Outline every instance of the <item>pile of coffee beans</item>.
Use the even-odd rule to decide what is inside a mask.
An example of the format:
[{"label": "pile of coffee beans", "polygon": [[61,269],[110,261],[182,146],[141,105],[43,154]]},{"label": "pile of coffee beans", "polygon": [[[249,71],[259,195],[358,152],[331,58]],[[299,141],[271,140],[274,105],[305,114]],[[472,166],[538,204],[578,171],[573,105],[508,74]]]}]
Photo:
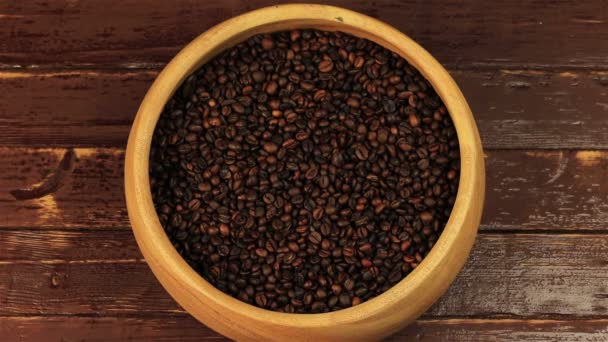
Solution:
[{"label": "pile of coffee beans", "polygon": [[459,147],[455,128],[442,101],[419,72],[396,54],[370,41],[338,32],[299,30],[255,36],[223,52],[189,76],[167,104],[156,127],[151,150],[150,179],[154,203],[161,222],[172,243],[188,264],[218,289],[247,303],[266,309],[290,313],[315,313],[333,311],[357,305],[388,290],[415,269],[435,244],[447,221],[456,198],[460,170]]}]

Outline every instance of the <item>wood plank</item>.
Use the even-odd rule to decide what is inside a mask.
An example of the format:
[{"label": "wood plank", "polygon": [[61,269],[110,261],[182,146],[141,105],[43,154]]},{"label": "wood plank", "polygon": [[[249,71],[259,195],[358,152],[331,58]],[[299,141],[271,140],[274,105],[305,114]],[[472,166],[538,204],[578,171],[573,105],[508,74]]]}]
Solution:
[{"label": "wood plank", "polygon": [[0,189],[6,189],[0,193],[0,227],[25,227],[48,228],[96,228],[129,227],[126,205],[124,201],[123,170],[124,151],[112,149],[76,149],[77,161],[73,172],[55,194],[38,199],[23,201],[15,201],[8,191],[18,188],[25,188],[38,182],[56,166],[65,151],[61,149],[26,149],[0,148],[0,160],[4,161],[5,170],[0,176]]},{"label": "wood plank", "polygon": [[574,231],[593,230],[608,231],[608,183],[608,151],[488,151],[486,161],[486,178],[487,182],[485,206],[482,221],[482,229],[487,231],[496,230],[569,230]]},{"label": "wood plank", "polygon": [[475,342],[500,341],[505,342],[542,341],[601,342],[606,341],[608,320],[578,320],[574,321],[556,320],[469,320],[453,319],[451,320],[419,320],[387,340],[390,341],[411,341],[436,342],[452,341]]},{"label": "wood plank", "polygon": [[[36,316],[34,317],[0,317],[0,333],[6,341],[35,342],[44,340],[61,341],[121,341],[125,340],[146,342],[151,340],[165,342],[178,341],[182,342],[195,341],[230,341],[188,316],[159,317],[60,317]],[[543,320],[469,320],[452,319],[448,320],[418,320],[386,341],[402,341],[441,342],[445,341],[464,342],[508,341],[517,342],[525,340],[542,341],[604,342],[607,332],[608,320],[581,320],[577,321]]]},{"label": "wood plank", "polygon": [[4,341],[11,342],[66,341],[109,341],[139,341],[143,342],[154,341],[162,342],[215,341],[230,341],[188,316],[183,315],[176,317],[164,317],[160,318],[146,317],[56,317],[41,316],[31,317],[0,317],[0,333]]},{"label": "wood plank", "polygon": [[[481,229],[485,231],[513,230],[608,231],[608,203],[606,195],[608,191],[608,151],[538,151],[498,150],[486,152],[487,182],[486,200]],[[0,205],[0,228],[64,229],[95,228],[117,228],[128,229],[129,224],[123,192],[123,165],[124,151],[119,149],[75,149],[78,158],[74,172],[54,195],[27,201],[17,201],[7,192],[12,189],[27,187],[39,181],[50,170],[56,166],[64,151],[60,149],[6,148],[0,148],[0,159],[5,166],[0,178]]]},{"label": "wood plank", "polygon": [[[608,60],[608,12],[602,1],[542,0],[530,2],[433,0],[422,3],[410,0],[347,1],[343,0],[321,1],[314,0],[310,2],[333,4],[362,12],[389,23],[419,42],[445,64],[452,66],[512,65],[541,68],[550,65],[574,67],[605,66]],[[0,27],[0,62],[7,65],[24,65],[50,63],[73,64],[116,64],[166,63],[185,44],[213,25],[240,13],[264,6],[300,1],[232,0],[219,2],[180,0],[160,3],[152,0],[134,1],[110,0],[100,7],[97,2],[63,0],[46,2],[10,0],[0,3],[0,12],[4,24]]]},{"label": "wood plank", "polygon": [[132,120],[142,99],[157,73],[156,71],[118,72],[73,71],[25,73],[18,72],[0,73],[0,98],[5,99],[0,102],[0,128],[3,132],[0,142],[1,146],[17,144],[41,146],[74,145],[125,146]]},{"label": "wood plank", "polygon": [[112,231],[108,230],[89,230],[83,231],[71,230],[0,230],[0,263],[9,264],[32,264],[41,263],[50,264],[96,262],[132,262],[143,261],[143,257],[139,250],[131,232],[127,230]]},{"label": "wood plank", "polygon": [[461,88],[470,105],[478,125],[484,149],[529,149],[533,148],[540,149],[604,149],[608,148],[608,123],[606,119],[608,112],[608,72],[559,72],[515,71],[503,70],[488,72],[477,72],[459,70],[451,72]]},{"label": "wood plank", "polygon": [[[608,149],[608,123],[605,119],[608,108],[608,72],[551,72],[502,70],[492,71],[458,70],[451,71],[469,101],[477,121],[485,148],[567,148]],[[101,146],[124,147],[133,118],[145,93],[157,74],[155,70],[121,71],[81,71],[32,72],[0,72],[0,131],[4,132],[0,138],[0,146],[55,146],[72,147]]]},{"label": "wood plank", "polygon": [[605,273],[608,263],[608,235],[579,235],[575,234],[559,235],[534,234],[524,235],[478,235],[476,243],[467,264],[445,295],[426,313],[424,317],[451,316],[459,316],[515,318],[527,317],[544,318],[580,318],[586,316],[606,318],[608,313],[608,290]]},{"label": "wood plank", "polygon": [[95,261],[79,263],[42,263],[33,264],[11,263],[0,264],[0,315],[43,314],[86,314],[95,315],[149,313],[169,313],[184,312],[169,296],[159,284],[145,263],[127,260],[123,262],[115,262]]},{"label": "wood plank", "polygon": [[[518,235],[482,234],[478,238],[468,263],[445,295],[424,315],[425,319],[466,317],[503,318],[608,318],[608,298],[605,273],[608,259],[608,235],[552,235],[534,234]],[[0,264],[0,315],[90,315],[103,316],[112,315],[167,314],[184,312],[159,285],[145,263],[127,260],[78,262],[74,260],[64,263],[20,263],[4,262]]]}]

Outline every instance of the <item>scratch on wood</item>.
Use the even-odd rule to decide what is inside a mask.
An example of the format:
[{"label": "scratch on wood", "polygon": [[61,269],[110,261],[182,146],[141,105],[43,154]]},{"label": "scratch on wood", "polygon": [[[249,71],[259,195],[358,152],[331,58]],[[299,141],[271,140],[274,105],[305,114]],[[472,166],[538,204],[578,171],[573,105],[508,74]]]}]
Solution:
[{"label": "scratch on wood", "polygon": [[595,104],[603,108],[603,110],[608,110],[608,103],[606,103],[596,102]]},{"label": "scratch on wood", "polygon": [[44,77],[58,77],[62,76],[64,77],[75,76],[73,77],[80,76],[98,76],[100,72],[91,72],[69,71],[63,72],[48,72],[42,73],[20,72],[0,72],[0,79],[12,79],[21,78]]},{"label": "scratch on wood", "polygon": [[536,158],[543,158],[550,159],[555,158],[558,154],[560,155],[564,152],[558,151],[527,151],[525,152],[524,152],[526,156]]},{"label": "scratch on wood", "polygon": [[74,168],[76,156],[74,149],[68,149],[65,153],[56,170],[52,172],[40,182],[26,189],[19,189],[10,191],[10,194],[17,200],[27,200],[41,198],[55,192],[63,186],[65,178],[67,178],[72,172]]},{"label": "scratch on wood", "polygon": [[506,83],[507,86],[511,88],[528,88],[532,85],[528,82],[522,81],[510,81]]},{"label": "scratch on wood", "polygon": [[608,72],[602,71],[596,71],[591,73],[591,78],[597,81],[600,85],[604,86],[608,86]]},{"label": "scratch on wood", "polygon": [[[76,71],[68,71],[46,72],[0,72],[0,79],[10,79],[29,78],[52,77],[98,77],[102,75],[102,71],[81,70]],[[150,71],[126,72],[119,73],[120,78],[134,77],[142,74],[155,75],[158,73],[155,69]],[[137,64],[131,65],[120,65],[132,69],[139,69],[144,67],[144,63]],[[112,72],[104,72],[104,74],[112,74]],[[27,66],[31,69],[36,69],[31,66]]]},{"label": "scratch on wood", "polygon": [[563,174],[566,169],[569,159],[567,156],[565,156],[563,152],[560,152],[557,169],[556,168],[555,174],[544,184],[546,185],[550,184],[556,181]]},{"label": "scratch on wood", "polygon": [[581,18],[573,18],[569,20],[574,23],[593,24],[601,24],[605,22],[602,20],[591,19]]},{"label": "scratch on wood", "polygon": [[32,17],[36,15],[33,14],[28,14],[27,16],[23,15],[11,14],[0,14],[0,19],[19,19],[28,17]]},{"label": "scratch on wood", "polygon": [[545,75],[546,73],[547,72],[536,70],[510,70],[504,69],[499,71],[505,75],[515,75],[524,76],[528,77]]},{"label": "scratch on wood", "polygon": [[[523,323],[527,325],[542,325],[555,323],[562,324],[567,324],[573,322],[566,320],[542,319],[527,319],[525,320],[508,318],[502,319],[479,319],[463,318],[441,319],[427,319],[423,318],[417,320],[417,323],[425,324],[432,323],[437,323],[458,325],[467,324],[475,324],[486,325],[490,323],[496,324]],[[586,322],[593,323],[606,323],[608,327],[608,319],[592,319],[586,320]]]},{"label": "scratch on wood", "polygon": [[65,260],[61,259],[39,260],[16,260],[0,261],[0,266],[21,264],[26,265],[55,265],[70,264],[68,265],[77,264],[134,264],[145,263],[145,261],[142,257],[142,259],[102,259],[80,260]]}]

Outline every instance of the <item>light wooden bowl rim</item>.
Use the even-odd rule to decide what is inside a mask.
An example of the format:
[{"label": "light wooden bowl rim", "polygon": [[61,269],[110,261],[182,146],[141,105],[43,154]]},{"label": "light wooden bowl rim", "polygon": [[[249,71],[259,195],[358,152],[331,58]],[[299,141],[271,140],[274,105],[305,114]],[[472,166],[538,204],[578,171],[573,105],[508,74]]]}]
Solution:
[{"label": "light wooden bowl rim", "polygon": [[[321,5],[298,4],[267,7],[228,20],[206,31],[189,44],[164,68],[148,91],[140,107],[130,132],[125,163],[125,190],[129,216],[137,242],[153,272],[170,294],[195,317],[230,337],[257,336],[266,338],[265,328],[290,329],[312,329],[353,326],[367,320],[392,333],[397,325],[413,320],[425,310],[445,291],[465,262],[475,237],[481,214],[485,185],[485,177],[481,144],[472,114],[461,92],[446,70],[425,50],[398,30],[373,18],[346,9]],[[149,152],[156,123],[165,104],[185,78],[205,62],[223,50],[257,33],[285,30],[291,28],[315,28],[323,30],[338,30],[375,41],[405,58],[429,80],[446,105],[455,124],[461,149],[461,172],[459,190],[454,208],[444,231],[429,254],[411,274],[385,293],[357,306],[335,312],[318,314],[285,314],[254,307],[229,296],[212,286],[193,270],[174,249],[161,226],[153,205],[149,183]],[[233,327],[240,320],[261,324],[258,332],[255,327]]]}]

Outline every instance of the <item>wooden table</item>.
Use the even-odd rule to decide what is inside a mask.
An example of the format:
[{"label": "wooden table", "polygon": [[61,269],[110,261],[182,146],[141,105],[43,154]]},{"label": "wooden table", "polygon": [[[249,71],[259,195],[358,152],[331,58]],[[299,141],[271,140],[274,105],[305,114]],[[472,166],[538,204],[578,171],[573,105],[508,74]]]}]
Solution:
[{"label": "wooden table", "polygon": [[[123,157],[128,132],[139,103],[158,71],[185,44],[212,25],[236,14],[276,2],[261,0],[197,1],[187,0],[3,0],[0,7],[0,341],[160,340],[181,341],[224,340],[186,314],[162,289],[145,264],[130,231],[123,195]],[[366,13],[392,24],[422,44],[446,66],[462,88],[476,116],[486,152],[487,196],[480,233],[468,264],[445,296],[415,323],[401,331],[393,340],[446,341],[543,340],[608,341],[608,20],[608,2],[591,0],[469,1],[354,0],[329,2]],[[53,172],[66,151],[74,147],[77,157],[57,181],[63,186],[45,197],[17,201],[8,191],[30,186]]]}]

